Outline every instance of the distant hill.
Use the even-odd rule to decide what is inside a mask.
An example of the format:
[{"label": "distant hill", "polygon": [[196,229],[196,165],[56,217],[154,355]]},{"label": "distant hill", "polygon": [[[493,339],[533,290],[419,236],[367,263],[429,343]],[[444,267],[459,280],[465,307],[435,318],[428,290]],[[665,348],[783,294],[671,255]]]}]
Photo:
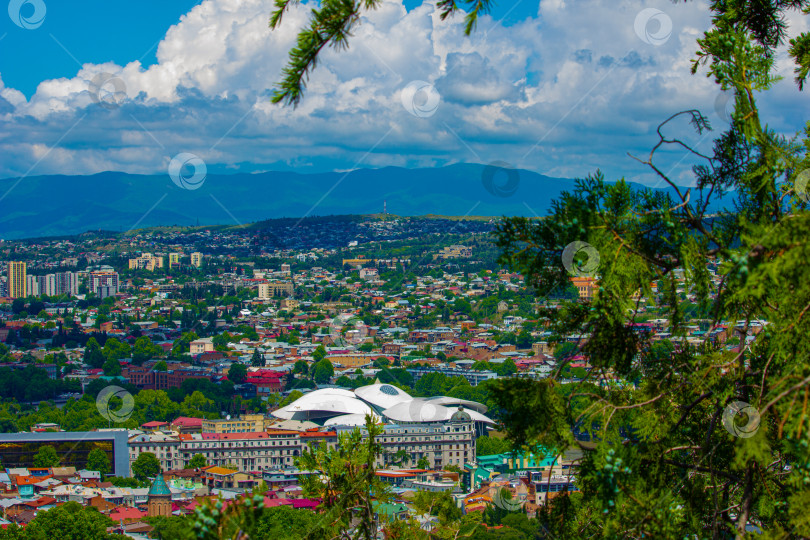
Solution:
[{"label": "distant hill", "polygon": [[0,194],[9,193],[0,203],[0,238],[10,239],[68,235],[94,230],[126,231],[135,228],[178,225],[240,225],[272,218],[348,214],[370,214],[382,212],[384,200],[389,213],[405,216],[428,215],[459,216],[544,215],[551,201],[573,185],[572,180],[549,177],[525,170],[514,170],[511,175],[475,164],[460,164],[439,168],[407,169],[401,168],[361,169],[345,173],[300,174],[292,172],[271,172],[255,174],[209,174],[198,189],[186,190],[174,184],[168,175],[136,175],[117,172],[106,172],[88,176],[55,175],[27,177],[14,186],[16,178],[0,180]]}]

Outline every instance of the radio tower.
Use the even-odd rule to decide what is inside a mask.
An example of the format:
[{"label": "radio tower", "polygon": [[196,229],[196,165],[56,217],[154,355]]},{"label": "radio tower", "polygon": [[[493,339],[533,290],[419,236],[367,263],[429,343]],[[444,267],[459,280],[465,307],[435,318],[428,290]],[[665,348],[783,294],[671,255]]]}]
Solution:
[{"label": "radio tower", "polygon": [[384,199],[383,216],[384,218],[387,215],[386,206],[387,201],[385,200]]}]

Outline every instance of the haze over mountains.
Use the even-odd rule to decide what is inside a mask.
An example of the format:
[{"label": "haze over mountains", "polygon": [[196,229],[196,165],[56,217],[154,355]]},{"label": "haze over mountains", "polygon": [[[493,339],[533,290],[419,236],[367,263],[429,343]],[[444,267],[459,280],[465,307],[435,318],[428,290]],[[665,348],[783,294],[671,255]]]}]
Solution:
[{"label": "haze over mountains", "polygon": [[300,174],[292,172],[272,172],[253,174],[208,174],[197,189],[184,189],[175,184],[168,174],[146,175],[106,172],[89,176],[52,175],[0,180],[0,193],[5,195],[0,201],[0,238],[10,239],[73,234],[100,229],[122,231],[149,226],[243,224],[272,218],[343,214],[368,214],[382,212],[384,200],[389,213],[405,216],[432,214],[461,216],[544,215],[552,200],[575,184],[572,180],[549,177],[526,170],[507,171],[475,164],[459,164],[438,168],[406,169],[393,167],[313,174]]}]

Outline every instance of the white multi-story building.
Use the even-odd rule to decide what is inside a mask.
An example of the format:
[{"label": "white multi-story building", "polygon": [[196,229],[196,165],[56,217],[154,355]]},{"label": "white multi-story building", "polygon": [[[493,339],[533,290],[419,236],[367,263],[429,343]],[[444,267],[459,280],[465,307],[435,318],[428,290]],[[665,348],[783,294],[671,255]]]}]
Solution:
[{"label": "white multi-story building", "polygon": [[[302,431],[271,429],[259,432],[237,433],[168,434],[162,432],[136,435],[129,439],[130,465],[144,452],[154,453],[164,470],[185,468],[196,453],[203,455],[209,465],[230,466],[243,471],[259,471],[295,466],[295,461],[307,446],[325,444],[332,447],[338,444],[339,434],[350,432],[354,427],[343,426],[314,431]],[[376,465],[380,467],[415,467],[422,458],[427,459],[430,468],[438,469],[451,465],[462,467],[466,463],[475,461],[475,431],[473,422],[462,412],[448,422],[409,424],[387,424],[378,439],[383,448],[382,454],[377,458]],[[403,460],[401,450],[408,456]]]},{"label": "white multi-story building", "polygon": [[271,430],[249,433],[215,433],[170,435],[162,433],[143,434],[132,437],[129,441],[130,465],[144,452],[151,452],[157,457],[163,470],[184,468],[196,453],[203,455],[209,465],[234,466],[242,471],[255,471],[295,466],[295,459],[301,455],[302,448],[311,442],[317,444],[321,442],[334,445],[337,439],[335,431],[319,432],[301,432],[289,430]]}]

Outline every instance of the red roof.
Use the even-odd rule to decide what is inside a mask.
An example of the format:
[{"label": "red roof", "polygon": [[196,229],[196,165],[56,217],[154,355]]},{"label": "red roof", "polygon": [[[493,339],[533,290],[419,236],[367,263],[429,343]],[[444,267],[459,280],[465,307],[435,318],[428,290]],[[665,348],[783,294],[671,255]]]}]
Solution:
[{"label": "red roof", "polygon": [[179,417],[172,422],[172,426],[189,427],[202,427],[203,418],[183,417]]},{"label": "red roof", "polygon": [[145,427],[149,428],[165,426],[169,424],[166,422],[155,421],[151,421],[142,425],[141,427]]},{"label": "red roof", "polygon": [[109,516],[112,520],[117,522],[123,520],[138,520],[142,518],[147,516],[147,512],[145,512],[133,507],[119,507],[115,509]]}]

